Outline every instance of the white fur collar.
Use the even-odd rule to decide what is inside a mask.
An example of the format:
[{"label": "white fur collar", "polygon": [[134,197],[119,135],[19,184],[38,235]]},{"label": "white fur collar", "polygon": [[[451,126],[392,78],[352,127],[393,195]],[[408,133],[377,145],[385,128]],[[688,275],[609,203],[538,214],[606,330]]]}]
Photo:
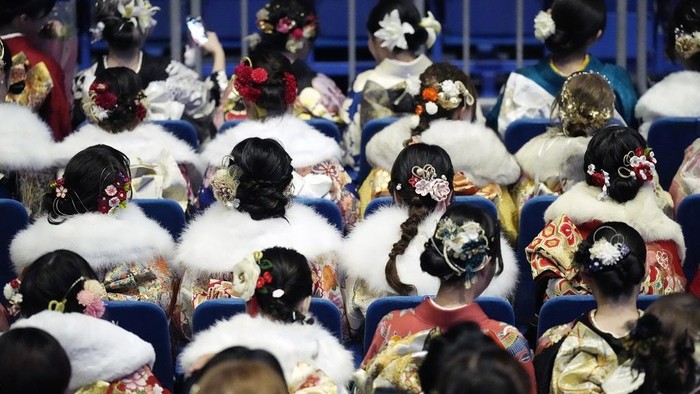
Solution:
[{"label": "white fur collar", "polygon": [[246,314],[239,314],[227,320],[218,322],[210,328],[196,335],[193,340],[180,355],[180,361],[185,370],[189,370],[203,356],[216,353],[233,346],[243,346],[254,349],[263,349],[273,354],[280,363],[288,382],[291,378],[294,368],[300,362],[305,362],[320,368],[339,386],[344,387],[349,383],[354,368],[352,354],[341,345],[338,340],[318,324],[304,325],[296,323],[288,324],[273,321],[263,317],[251,317]]},{"label": "white fur collar", "polygon": [[576,182],[584,179],[583,166],[583,159],[590,137],[567,137],[557,132],[557,128],[550,128],[545,134],[535,137],[529,141],[517,152],[515,156],[522,170],[533,181],[537,174],[541,182],[553,178],[572,179]]},{"label": "white fur collar", "polygon": [[112,381],[126,377],[146,365],[152,366],[155,360],[155,353],[152,346],[135,335],[110,322],[78,313],[61,313],[50,311],[44,311],[28,318],[17,321],[11,329],[26,327],[32,327],[41,329],[49,333],[59,342],[66,352],[70,361],[72,372],[69,389],[74,390],[97,381]]},{"label": "white fur collar", "polygon": [[16,104],[0,104],[0,119],[4,119],[0,124],[0,170],[42,170],[54,166],[51,151],[54,144],[53,136],[48,126],[35,114],[29,108]]},{"label": "white fur collar", "polygon": [[164,150],[170,152],[177,163],[189,164],[202,174],[205,166],[195,151],[186,142],[182,141],[167,131],[160,125],[148,123],[142,123],[133,130],[120,133],[110,133],[93,124],[87,124],[68,136],[60,143],[55,146],[54,155],[60,166],[64,166],[74,155],[84,149],[97,144],[106,144],[124,153],[133,163],[138,159],[148,162],[156,162]]},{"label": "white fur collar", "polygon": [[617,221],[626,223],[638,231],[646,242],[670,240],[677,244],[681,261],[685,256],[685,245],[683,236],[680,226],[664,214],[662,210],[658,207],[654,193],[653,185],[649,184],[643,185],[634,199],[621,204],[608,199],[601,201],[596,199],[601,189],[588,185],[584,182],[580,182],[555,200],[545,212],[545,221],[548,222],[564,214],[576,224],[581,224],[593,221]]},{"label": "white fur collar", "polygon": [[700,116],[700,72],[690,71],[680,71],[669,75],[649,89],[638,101],[635,108],[635,114],[637,118],[641,118],[644,122],[648,122],[660,117],[675,116]]},{"label": "white fur collar", "polygon": [[[428,144],[437,145],[445,149],[450,156],[455,171],[462,171],[480,187],[493,182],[504,185],[512,184],[518,180],[520,174],[520,170],[515,159],[507,150],[496,134],[484,125],[464,121],[446,120],[437,120],[430,123],[430,128],[422,133],[421,141]],[[374,166],[387,170],[391,169],[396,158],[404,147],[404,141],[410,138],[411,131],[411,116],[400,120],[388,126],[372,138],[367,145],[367,151],[368,161]]]},{"label": "white fur collar", "polygon": [[[360,278],[366,282],[370,289],[380,293],[395,293],[385,279],[385,267],[392,245],[400,239],[400,226],[408,216],[407,208],[396,206],[389,206],[381,209],[358,224],[344,242],[340,257],[339,263],[349,277]],[[414,285],[418,295],[436,295],[439,285],[439,280],[421,270],[419,261],[425,242],[429,240],[442,213],[436,211],[431,214],[419,225],[417,234],[411,242],[403,255],[397,257],[397,269],[400,279],[405,283]],[[517,283],[519,270],[515,254],[502,236],[501,246],[504,263],[503,273],[493,279],[483,295],[507,297],[514,293]]]},{"label": "white fur collar", "polygon": [[329,224],[325,219],[310,208],[302,205],[292,204],[287,208],[286,219],[278,218],[255,221],[246,213],[228,209],[220,203],[216,203],[206,210],[204,214],[196,218],[183,233],[177,249],[176,262],[188,270],[205,275],[230,271],[235,264],[256,251],[275,246],[291,248],[311,259],[322,254],[336,252],[340,247],[342,239],[336,228]]},{"label": "white fur collar", "polygon": [[85,258],[94,270],[101,270],[125,262],[145,262],[160,256],[168,261],[175,247],[174,243],[169,233],[156,222],[148,218],[136,204],[132,203],[112,216],[99,213],[90,213],[75,215],[66,219],[63,223],[56,225],[49,223],[46,216],[39,217],[31,226],[17,234],[10,246],[10,256],[17,274],[42,255],[58,249],[71,250]]},{"label": "white fur collar", "polygon": [[207,144],[201,155],[204,161],[211,166],[220,166],[224,156],[229,154],[238,143],[248,138],[254,137],[275,139],[280,142],[292,159],[293,168],[301,168],[311,166],[327,160],[339,160],[341,153],[340,147],[334,139],[324,135],[305,122],[291,115],[271,118],[264,121],[246,121],[218,136]]}]

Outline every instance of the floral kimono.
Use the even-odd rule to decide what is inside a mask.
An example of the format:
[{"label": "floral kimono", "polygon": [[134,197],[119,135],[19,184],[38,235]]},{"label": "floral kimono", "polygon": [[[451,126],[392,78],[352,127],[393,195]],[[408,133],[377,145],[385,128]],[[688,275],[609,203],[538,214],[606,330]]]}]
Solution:
[{"label": "floral kimono", "polygon": [[151,369],[155,361],[155,353],[152,346],[134,334],[108,321],[78,313],[62,313],[51,311],[44,311],[28,318],[17,321],[10,329],[32,327],[46,331],[58,341],[64,349],[70,361],[72,373],[69,385],[69,392],[79,394],[169,394],[168,390],[163,387],[153,373]]}]

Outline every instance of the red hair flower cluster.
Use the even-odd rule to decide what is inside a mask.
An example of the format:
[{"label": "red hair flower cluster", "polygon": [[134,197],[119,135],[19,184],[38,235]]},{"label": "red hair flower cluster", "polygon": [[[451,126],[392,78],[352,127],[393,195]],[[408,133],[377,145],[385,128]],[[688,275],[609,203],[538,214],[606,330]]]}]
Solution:
[{"label": "red hair flower cluster", "polygon": [[95,105],[105,110],[109,110],[114,109],[117,105],[118,98],[115,94],[110,91],[108,84],[104,83],[100,83],[94,82],[90,87],[90,92],[94,94],[94,98],[93,101]]},{"label": "red hair flower cluster", "polygon": [[256,289],[260,289],[267,285],[272,283],[272,276],[270,272],[271,271],[266,271],[260,275],[257,280],[256,287]]},{"label": "red hair flower cluster", "polygon": [[[254,69],[249,65],[242,62],[236,66],[235,71],[234,87],[245,100],[255,103],[259,98],[262,92],[261,88],[253,85],[258,83],[256,83],[253,77]],[[262,70],[267,77],[267,73],[263,68],[258,68],[255,70]],[[257,72],[257,77],[259,81],[262,73]]]},{"label": "red hair flower cluster", "polygon": [[605,176],[602,172],[596,172],[591,175],[591,181],[593,185],[594,186],[598,187],[602,187],[604,186],[606,181]]}]

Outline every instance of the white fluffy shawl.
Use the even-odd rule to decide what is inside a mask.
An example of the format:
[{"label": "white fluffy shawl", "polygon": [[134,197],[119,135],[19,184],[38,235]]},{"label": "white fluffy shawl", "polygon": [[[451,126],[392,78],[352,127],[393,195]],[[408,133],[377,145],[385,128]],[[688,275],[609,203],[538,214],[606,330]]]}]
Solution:
[{"label": "white fluffy shawl", "polygon": [[113,216],[99,213],[89,213],[77,215],[68,218],[62,223],[57,225],[49,223],[46,216],[39,217],[32,225],[17,234],[10,245],[10,258],[18,274],[35,260],[45,254],[58,249],[70,250],[84,257],[94,270],[108,269],[115,265],[127,262],[142,262],[151,260],[157,257],[162,257],[167,261],[172,255],[175,245],[169,233],[156,222],[148,218],[137,205],[132,203],[127,208],[118,211]]},{"label": "white fluffy shawl", "polygon": [[[430,123],[430,128],[423,132],[421,136],[421,141],[427,144],[437,145],[446,150],[451,159],[455,171],[462,171],[480,187],[493,182],[503,185],[508,185],[517,181],[520,175],[520,169],[515,159],[507,150],[496,134],[484,125],[464,121],[448,120],[437,120]],[[396,158],[404,147],[404,141],[410,138],[411,130],[411,116],[400,120],[388,126],[372,138],[367,145],[367,156],[371,165],[387,170],[391,169]]]},{"label": "white fluffy shawl", "polygon": [[253,349],[261,349],[272,353],[280,363],[287,380],[291,379],[294,368],[299,362],[305,362],[320,368],[339,386],[348,386],[354,369],[352,354],[341,345],[336,338],[318,324],[309,325],[280,323],[261,317],[251,317],[246,314],[239,314],[227,320],[218,322],[210,328],[196,335],[193,340],[180,355],[180,361],[185,370],[190,370],[201,356],[217,353],[232,346],[243,346]]},{"label": "white fluffy shawl", "polygon": [[548,222],[564,214],[576,224],[581,224],[593,221],[614,221],[623,222],[637,230],[646,242],[670,240],[676,242],[681,260],[685,259],[685,245],[683,236],[680,226],[664,214],[657,204],[652,183],[643,185],[634,199],[624,203],[618,203],[609,198],[603,201],[596,199],[601,189],[580,182],[556,199],[545,212],[545,221]]},{"label": "white fluffy shawl", "polygon": [[78,313],[61,313],[50,311],[44,311],[31,317],[17,321],[11,329],[27,327],[33,327],[46,331],[58,341],[66,352],[70,361],[72,372],[69,388],[71,391],[100,380],[111,381],[126,377],[146,365],[152,366],[155,360],[155,353],[152,346],[135,335],[110,322]]},{"label": "white fluffy shawl", "polygon": [[203,215],[196,218],[183,233],[177,249],[176,262],[184,269],[204,275],[231,271],[233,266],[256,251],[275,246],[291,248],[311,259],[322,254],[336,252],[340,247],[342,238],[336,228],[310,208],[302,205],[291,204],[286,211],[286,218],[278,218],[255,221],[246,213],[228,209],[220,203],[216,203],[206,210]]},{"label": "white fluffy shawl", "polygon": [[271,118],[264,121],[246,121],[218,136],[207,144],[201,155],[204,161],[211,166],[219,166],[224,156],[229,154],[236,145],[247,138],[255,137],[276,139],[281,144],[292,159],[292,167],[297,168],[307,167],[328,160],[339,160],[341,156],[341,149],[334,139],[326,136],[303,121],[291,115]]},{"label": "white fluffy shawl", "polygon": [[[385,266],[393,244],[400,239],[400,225],[408,218],[408,211],[406,207],[390,206],[381,209],[358,224],[344,242],[339,262],[349,277],[360,278],[364,280],[372,291],[383,293],[395,293],[385,279]],[[404,254],[397,257],[397,267],[398,275],[402,282],[415,286],[418,295],[436,295],[440,280],[422,271],[420,267],[420,256],[424,249],[424,244],[433,234],[442,212],[433,212],[419,225],[417,234],[410,243]],[[501,246],[504,265],[503,272],[495,277],[482,295],[508,297],[514,293],[517,284],[519,268],[513,251],[501,235]]]},{"label": "white fluffy shawl", "polygon": [[642,119],[643,124],[640,130],[645,137],[647,136],[649,127],[652,121],[660,117],[679,116],[686,116],[695,117],[700,116],[700,72],[692,71],[680,71],[669,75],[649,89],[638,101],[635,108],[635,117]]},{"label": "white fluffy shawl", "polygon": [[9,171],[24,170],[42,170],[54,166],[54,161],[51,152],[55,144],[52,133],[47,124],[42,121],[39,117],[26,107],[16,104],[0,104],[0,129],[0,169]]},{"label": "white fluffy shawl", "polygon": [[584,179],[583,159],[590,137],[568,137],[557,133],[555,129],[549,129],[545,134],[537,136],[526,143],[515,155],[520,167],[529,179],[534,179],[538,175],[540,181],[556,178],[571,180],[575,183]]}]

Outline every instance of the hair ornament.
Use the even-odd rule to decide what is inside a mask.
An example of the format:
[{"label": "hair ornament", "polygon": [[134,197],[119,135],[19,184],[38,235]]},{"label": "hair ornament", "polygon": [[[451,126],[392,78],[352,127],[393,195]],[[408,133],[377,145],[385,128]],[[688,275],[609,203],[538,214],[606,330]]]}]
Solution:
[{"label": "hair ornament", "polygon": [[9,305],[8,312],[13,316],[18,315],[20,310],[20,305],[23,300],[23,295],[19,292],[19,288],[21,283],[19,279],[12,279],[10,282],[6,283],[3,289],[3,294]]},{"label": "hair ornament", "polygon": [[[268,285],[272,283],[273,279],[271,272],[272,262],[263,258],[262,252],[256,250],[251,257],[247,257],[233,267],[232,291],[232,295],[241,298],[246,301],[251,300],[256,292],[266,294],[270,291]],[[284,294],[284,290],[280,289],[274,289],[272,293],[273,298],[281,298]]]},{"label": "hair ornament", "polygon": [[268,3],[256,13],[256,23],[259,30],[266,34],[272,34],[276,32],[288,36],[285,45],[285,49],[291,53],[295,53],[304,47],[305,40],[312,40],[317,34],[318,22],[315,15],[302,12],[295,15],[285,15],[276,22],[271,20],[270,9],[271,5]]},{"label": "hair ornament", "polygon": [[621,177],[626,178],[636,177],[637,181],[641,183],[652,181],[655,168],[656,160],[653,152],[651,148],[643,148],[639,147],[632,151],[628,152],[623,161],[624,165],[618,168],[618,173]]},{"label": "hair ornament", "polygon": [[423,27],[428,33],[428,38],[426,42],[426,47],[431,48],[436,41],[437,35],[441,33],[442,27],[440,22],[436,20],[432,12],[428,11],[427,16],[422,18],[419,26]]},{"label": "hair ornament", "polygon": [[272,293],[272,297],[277,299],[283,297],[285,293],[283,289],[275,289]]},{"label": "hair ornament", "polygon": [[607,124],[613,116],[613,108],[599,108],[597,102],[592,106],[580,102],[572,93],[568,85],[572,79],[584,74],[595,74],[601,76],[610,86],[610,82],[605,75],[592,71],[576,72],[568,77],[562,86],[559,103],[558,116],[562,124],[562,128],[565,132],[570,125],[586,125],[586,128],[592,130],[598,130]]},{"label": "hair ornament", "polygon": [[[624,237],[616,232],[609,240],[602,237],[596,240],[589,249],[589,261],[586,268],[589,272],[597,272],[614,266],[628,256],[630,252],[629,248],[624,242]],[[601,226],[595,231],[593,239],[596,239],[596,233],[602,229],[608,229],[614,231],[610,226]]]},{"label": "hair ornament", "polygon": [[[488,240],[483,229],[480,224],[474,221],[466,221],[458,226],[451,218],[447,218],[440,221],[437,226],[434,238],[431,238],[432,246],[437,252],[441,254],[447,264],[454,272],[457,276],[465,276],[465,288],[470,288],[474,283],[475,273],[479,271],[485,267],[488,261],[487,257],[488,249]],[[442,249],[438,248],[435,242],[435,239],[442,241]],[[457,260],[461,263],[455,264],[452,260]]]},{"label": "hair ornament", "polygon": [[382,41],[380,46],[387,49],[392,50],[395,48],[406,50],[408,49],[408,44],[405,37],[405,34],[414,34],[415,30],[411,24],[407,22],[402,22],[398,10],[394,9],[389,13],[384,16],[383,20],[379,22],[380,28],[372,35]]},{"label": "hair ornament", "polygon": [[475,98],[461,81],[445,80],[438,84],[434,84],[423,89],[421,97],[424,101],[423,105],[419,104],[416,108],[416,114],[420,116],[424,111],[430,115],[435,115],[438,111],[440,107],[446,110],[454,110],[463,104],[470,106],[474,104]]},{"label": "hair ornament", "polygon": [[[235,89],[241,97],[250,102],[256,103],[262,93],[262,88],[269,80],[268,71],[261,67],[253,68],[250,58],[246,57],[235,67],[233,83]],[[284,72],[285,89],[284,96],[285,103],[289,105],[293,104],[296,99],[297,89],[297,85],[295,77],[288,72]]]},{"label": "hair ornament", "polygon": [[684,59],[688,59],[698,53],[700,53],[700,32],[696,31],[697,32],[687,33],[683,31],[679,28],[675,28],[675,49],[678,54]]},{"label": "hair ornament", "polygon": [[229,155],[223,157],[222,167],[218,170],[216,172],[211,182],[213,192],[215,199],[223,203],[227,208],[232,209],[238,208],[240,201],[236,198],[237,190],[240,184],[241,170],[236,164],[227,165],[234,159]]},{"label": "hair ornament", "polygon": [[593,185],[602,189],[601,193],[598,196],[598,200],[603,200],[608,196],[607,190],[610,185],[610,178],[609,173],[602,169],[598,170],[596,169],[595,165],[591,163],[587,168],[587,174],[591,176],[591,181]]},{"label": "hair ornament", "polygon": [[131,190],[131,185],[130,180],[126,175],[121,172],[116,172],[114,182],[108,185],[103,189],[98,198],[98,211],[103,214],[114,214],[117,210],[126,208],[128,199],[128,195]]},{"label": "hair ornament", "polygon": [[105,26],[104,22],[100,21],[95,26],[90,28],[89,31],[91,35],[91,43],[94,43],[101,40],[103,38],[103,34],[105,27]]},{"label": "hair ornament", "polygon": [[56,198],[60,198],[62,199],[67,197],[68,191],[64,184],[65,183],[64,178],[61,177],[50,183],[50,187],[56,190],[55,191]]},{"label": "hair ornament", "polygon": [[83,289],[79,291],[76,297],[79,304],[84,307],[83,313],[92,317],[101,318],[104,314],[105,310],[105,306],[103,301],[107,296],[105,289],[97,280],[86,280],[83,285]]},{"label": "hair ornament", "polygon": [[450,185],[445,175],[437,176],[435,168],[431,164],[427,164],[423,167],[415,166],[412,169],[412,175],[407,182],[415,189],[415,193],[422,196],[430,195],[433,200],[437,202],[443,202],[451,195]]},{"label": "hair ornament", "polygon": [[91,120],[99,122],[107,119],[112,111],[118,106],[118,98],[114,93],[109,90],[109,86],[107,83],[99,82],[93,82],[88,89],[87,101],[83,106],[83,108]]},{"label": "hair ornament", "polygon": [[158,22],[152,17],[161,8],[152,6],[149,0],[131,0],[124,5],[120,0],[117,6],[117,10],[123,19],[144,31],[155,26]]},{"label": "hair ornament", "polygon": [[553,35],[556,31],[556,25],[550,13],[545,11],[540,11],[534,19],[534,34],[537,40],[544,42],[548,38]]}]

